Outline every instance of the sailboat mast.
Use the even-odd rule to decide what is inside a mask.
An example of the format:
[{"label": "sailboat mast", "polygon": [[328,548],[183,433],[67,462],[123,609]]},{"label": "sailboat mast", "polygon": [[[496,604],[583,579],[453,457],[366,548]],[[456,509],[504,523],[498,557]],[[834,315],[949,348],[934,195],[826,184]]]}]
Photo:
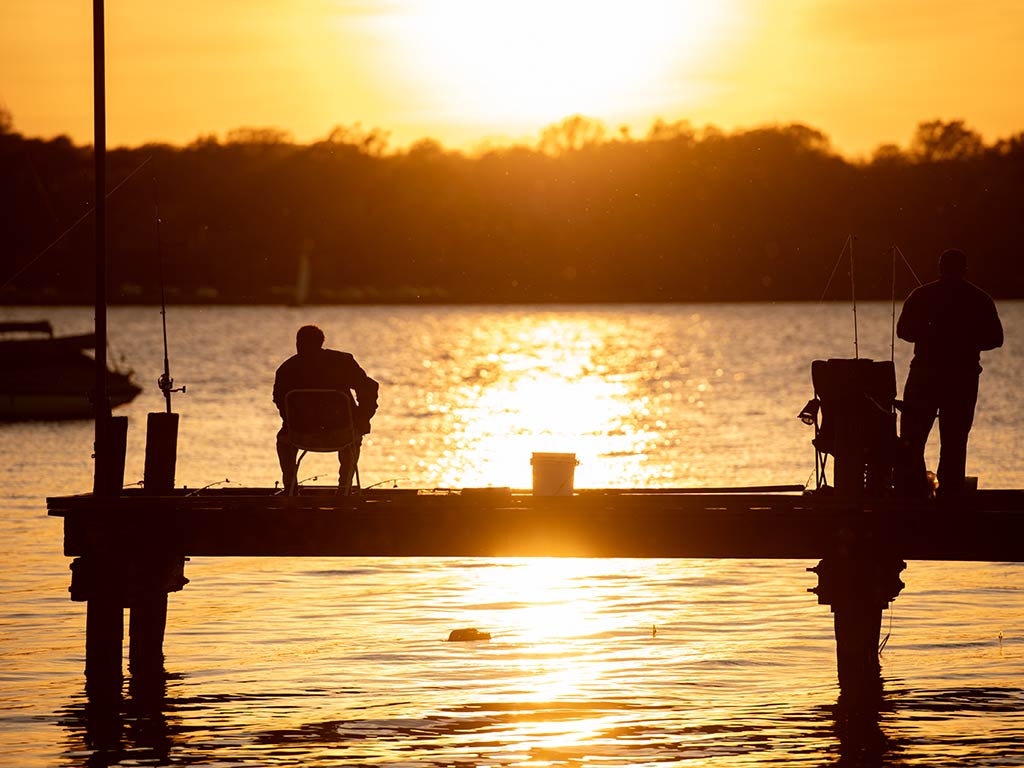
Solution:
[{"label": "sailboat mast", "polygon": [[99,491],[100,479],[107,476],[112,459],[107,433],[110,411],[107,375],[107,324],[106,307],[107,303],[106,202],[106,148],[104,0],[93,0],[94,130],[94,159],[95,191],[94,226],[95,238],[95,387],[94,391],[95,431],[96,491]]}]

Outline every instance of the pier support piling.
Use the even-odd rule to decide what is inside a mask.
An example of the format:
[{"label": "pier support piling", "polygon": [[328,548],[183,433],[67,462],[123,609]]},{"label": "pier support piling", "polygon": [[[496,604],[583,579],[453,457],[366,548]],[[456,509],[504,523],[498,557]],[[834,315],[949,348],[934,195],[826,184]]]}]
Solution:
[{"label": "pier support piling", "polygon": [[110,597],[98,597],[87,602],[86,637],[86,680],[90,691],[100,692],[107,691],[120,691],[123,680],[122,662],[124,625],[124,611],[119,601]]},{"label": "pier support piling", "polygon": [[168,597],[166,592],[158,592],[139,596],[129,608],[129,671],[133,677],[140,675],[163,674],[163,642],[166,624]]},{"label": "pier support piling", "polygon": [[120,689],[123,679],[124,609],[129,609],[129,670],[133,677],[163,675],[163,642],[166,625],[168,593],[181,590],[188,581],[184,576],[185,557],[156,551],[125,554],[115,557],[84,556],[74,559],[72,566],[71,600],[87,602],[86,641],[86,677],[91,688]]},{"label": "pier support piling", "polygon": [[853,702],[873,700],[881,694],[880,664],[878,656],[882,612],[905,586],[899,576],[906,566],[904,560],[891,556],[861,552],[835,555],[824,559],[808,570],[818,574],[819,585],[809,591],[817,594],[819,604],[829,604],[833,613],[836,644],[837,671],[841,694]]}]

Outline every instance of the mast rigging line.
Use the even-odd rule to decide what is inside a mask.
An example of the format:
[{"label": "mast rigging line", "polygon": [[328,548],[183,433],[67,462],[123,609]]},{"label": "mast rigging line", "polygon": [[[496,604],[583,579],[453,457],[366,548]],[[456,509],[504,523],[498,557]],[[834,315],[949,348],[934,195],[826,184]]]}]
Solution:
[{"label": "mast rigging line", "polygon": [[[92,208],[82,215],[62,232],[48,245],[13,274],[0,286],[0,290],[6,288],[52,249],[72,231],[94,214],[96,209]],[[154,157],[150,155],[104,196],[107,200],[149,163]]]}]

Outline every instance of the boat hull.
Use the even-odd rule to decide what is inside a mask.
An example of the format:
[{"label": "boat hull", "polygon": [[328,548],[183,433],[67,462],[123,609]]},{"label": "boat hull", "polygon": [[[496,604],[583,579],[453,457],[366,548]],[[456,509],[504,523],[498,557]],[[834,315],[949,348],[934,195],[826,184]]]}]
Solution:
[{"label": "boat hull", "polygon": [[[0,334],[37,334],[26,338],[0,338],[0,421],[85,419],[94,417],[95,409],[91,394],[95,389],[96,360],[82,351],[96,347],[94,334],[54,337],[48,322],[37,323],[0,323]],[[142,390],[130,380],[131,373],[108,369],[107,378],[108,396],[112,408],[130,402]]]},{"label": "boat hull", "polygon": [[[67,391],[65,392],[0,392],[0,421],[57,420],[92,419],[95,414],[95,408],[87,391]],[[128,403],[141,391],[139,387],[127,381],[116,387],[111,387],[109,394],[111,407],[115,407]]]}]

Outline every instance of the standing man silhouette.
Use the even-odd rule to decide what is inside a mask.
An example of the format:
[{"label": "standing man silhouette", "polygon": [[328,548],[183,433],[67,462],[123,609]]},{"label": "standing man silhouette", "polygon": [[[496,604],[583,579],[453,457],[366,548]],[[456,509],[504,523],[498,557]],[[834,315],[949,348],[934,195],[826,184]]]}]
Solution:
[{"label": "standing man silhouette", "polygon": [[922,497],[930,495],[923,452],[934,421],[938,416],[941,442],[938,472],[938,496],[943,499],[954,498],[963,491],[968,438],[973,422],[981,370],[979,352],[1000,347],[1003,342],[1003,329],[993,300],[987,293],[966,280],[967,258],[961,250],[948,249],[939,258],[939,279],[915,289],[905,301],[897,326],[898,337],[914,344],[914,354],[904,389],[901,422],[901,438],[908,453],[904,465],[897,470],[897,489],[907,496]]},{"label": "standing man silhouette", "polygon": [[284,488],[289,490],[295,481],[297,448],[289,439],[285,413],[286,398],[289,392],[300,389],[335,389],[355,393],[356,407],[353,415],[357,434],[356,443],[352,451],[339,451],[339,488],[348,493],[358,458],[362,437],[370,432],[370,421],[377,409],[378,383],[369,377],[350,353],[324,348],[325,335],[317,325],[306,325],[299,328],[296,334],[296,354],[284,361],[276,371],[273,393],[273,401],[281,413],[282,425],[277,435],[277,450]]}]

